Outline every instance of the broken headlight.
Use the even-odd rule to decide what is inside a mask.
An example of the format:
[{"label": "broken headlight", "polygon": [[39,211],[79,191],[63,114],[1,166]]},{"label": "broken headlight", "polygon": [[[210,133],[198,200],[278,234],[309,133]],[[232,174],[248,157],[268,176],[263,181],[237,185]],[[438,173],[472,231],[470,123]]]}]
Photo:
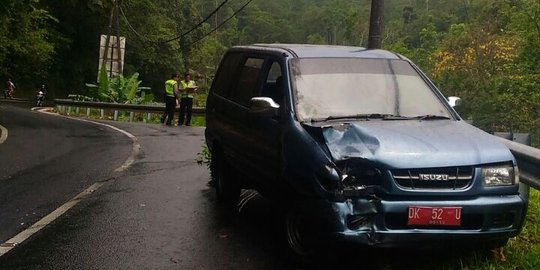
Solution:
[{"label": "broken headlight", "polygon": [[339,183],[340,176],[336,168],[332,165],[328,164],[324,166],[324,171],[320,174],[318,174],[318,178],[321,185],[328,191],[335,191],[339,190],[340,186],[340,181]]},{"label": "broken headlight", "polygon": [[380,185],[380,181],[381,173],[378,169],[372,168],[356,168],[351,170],[347,170],[342,176],[342,186],[345,197],[352,196],[359,196],[364,195],[367,193],[373,192],[373,186]]}]

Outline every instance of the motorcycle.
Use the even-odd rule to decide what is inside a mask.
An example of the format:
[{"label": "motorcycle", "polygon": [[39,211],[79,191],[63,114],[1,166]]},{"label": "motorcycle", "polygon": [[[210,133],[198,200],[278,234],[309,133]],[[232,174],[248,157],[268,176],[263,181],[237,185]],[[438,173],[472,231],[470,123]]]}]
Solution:
[{"label": "motorcycle", "polygon": [[45,97],[45,92],[40,90],[40,91],[37,92],[36,99],[36,106],[40,107],[41,105],[42,107]]},{"label": "motorcycle", "polygon": [[14,93],[13,89],[6,89],[4,92],[4,98],[7,99],[9,98],[10,99],[14,98],[13,97],[13,91]]}]

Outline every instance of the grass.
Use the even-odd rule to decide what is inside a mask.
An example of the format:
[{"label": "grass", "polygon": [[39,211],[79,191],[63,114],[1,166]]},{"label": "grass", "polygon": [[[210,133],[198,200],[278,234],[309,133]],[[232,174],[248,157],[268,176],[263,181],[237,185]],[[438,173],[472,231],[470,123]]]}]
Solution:
[{"label": "grass", "polygon": [[484,270],[533,269],[540,269],[540,192],[535,190],[531,189],[530,198],[530,202],[526,222],[522,231],[519,236],[512,238],[506,246],[500,249],[487,252],[477,252],[465,257],[460,257],[457,261],[449,262],[441,268],[444,269],[450,269],[471,270],[475,269]]}]

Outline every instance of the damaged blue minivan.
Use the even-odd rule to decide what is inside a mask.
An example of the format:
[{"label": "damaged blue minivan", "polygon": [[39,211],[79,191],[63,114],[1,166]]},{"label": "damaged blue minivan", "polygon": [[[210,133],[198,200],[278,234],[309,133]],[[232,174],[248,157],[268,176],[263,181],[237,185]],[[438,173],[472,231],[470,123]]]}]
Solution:
[{"label": "damaged blue minivan", "polygon": [[528,204],[528,186],[520,184],[517,163],[508,148],[497,139],[463,121],[446,99],[419,68],[402,55],[382,50],[369,50],[357,47],[285,44],[257,44],[231,48],[222,59],[207,100],[205,139],[211,153],[211,171],[218,199],[229,204],[237,204],[241,188],[255,189],[264,196],[280,203],[287,211],[283,225],[289,249],[300,255],[306,255],[314,245],[329,241],[351,241],[370,246],[391,247],[418,246],[445,241],[485,244],[490,247],[504,246],[509,238],[517,235],[522,228]]}]

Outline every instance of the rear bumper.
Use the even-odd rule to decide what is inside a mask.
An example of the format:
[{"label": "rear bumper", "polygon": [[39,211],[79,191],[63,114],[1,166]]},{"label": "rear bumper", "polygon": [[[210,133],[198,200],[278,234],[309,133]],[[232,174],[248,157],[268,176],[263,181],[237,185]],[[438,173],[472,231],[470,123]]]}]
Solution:
[{"label": "rear bumper", "polygon": [[[439,244],[443,241],[478,241],[502,239],[516,236],[521,231],[527,207],[527,199],[517,195],[508,195],[506,196],[492,196],[461,200],[439,200],[405,201],[365,199],[357,199],[344,202],[332,202],[320,200],[299,202],[295,205],[304,222],[306,240],[310,242],[333,241],[351,241],[371,246],[390,247],[399,247],[422,244]],[[409,206],[452,207],[462,207],[462,227],[431,227],[411,226],[407,225],[407,217]]]}]

